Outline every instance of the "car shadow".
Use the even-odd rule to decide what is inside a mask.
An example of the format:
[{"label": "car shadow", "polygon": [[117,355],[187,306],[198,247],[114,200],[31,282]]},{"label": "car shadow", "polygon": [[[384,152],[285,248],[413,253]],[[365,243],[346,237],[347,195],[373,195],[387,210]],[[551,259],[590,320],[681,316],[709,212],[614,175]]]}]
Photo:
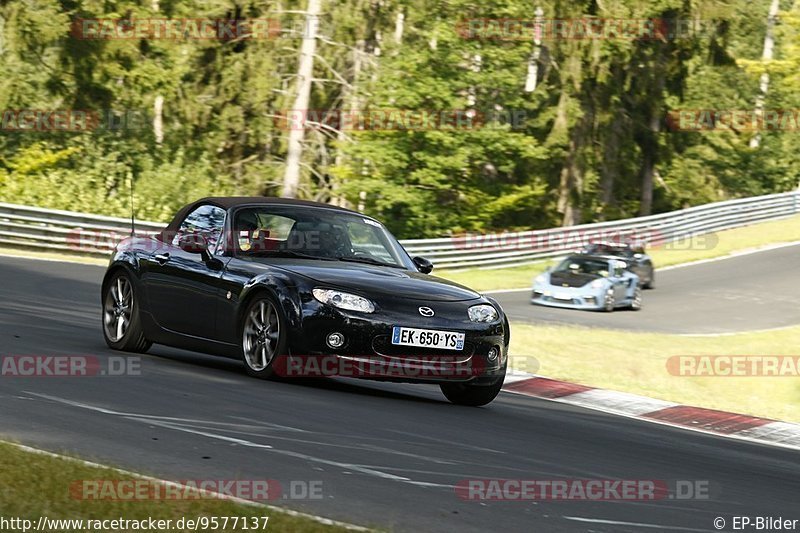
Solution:
[{"label": "car shadow", "polygon": [[[275,378],[267,380],[265,384],[287,384],[295,386],[374,397],[396,399],[428,404],[451,404],[443,396],[441,400],[404,392],[379,388],[382,382],[367,380],[358,380],[354,378],[305,378]],[[245,382],[257,383],[261,380],[248,376],[245,372],[243,363],[237,360],[194,352],[158,345],[154,345],[145,355],[198,368],[226,372],[230,377],[235,376]],[[438,389],[438,385],[430,384],[404,384],[399,385],[418,385]]]}]

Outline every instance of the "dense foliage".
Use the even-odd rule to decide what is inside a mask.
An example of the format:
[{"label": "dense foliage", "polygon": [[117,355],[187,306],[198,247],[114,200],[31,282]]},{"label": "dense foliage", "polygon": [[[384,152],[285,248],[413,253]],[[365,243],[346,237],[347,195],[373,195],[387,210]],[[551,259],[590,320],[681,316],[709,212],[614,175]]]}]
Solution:
[{"label": "dense foliage", "polygon": [[[667,117],[679,110],[747,110],[754,109],[762,73],[770,73],[765,109],[799,109],[800,8],[785,0],[776,29],[775,61],[761,61],[770,0],[549,0],[540,2],[544,20],[658,20],[656,34],[602,38],[561,38],[546,31],[539,47],[528,35],[494,34],[489,24],[469,26],[468,21],[514,19],[533,21],[536,2],[521,0],[323,0],[309,109],[342,111],[359,115],[398,113],[399,121],[358,131],[330,120],[306,128],[299,196],[356,207],[381,218],[402,237],[440,236],[453,232],[542,227],[648,214],[727,198],[783,191],[796,187],[800,176],[796,125],[760,133],[758,146],[750,146],[755,131],[719,124],[712,130],[684,131]],[[288,131],[285,117],[293,103],[307,0],[138,0],[0,0],[0,108],[4,118],[0,139],[0,201],[126,216],[130,183],[135,182],[137,217],[164,220],[181,204],[201,196],[217,194],[279,195],[284,174]],[[269,39],[79,39],[71,30],[80,19],[276,19],[281,30]],[[19,110],[74,110],[94,112],[98,122],[90,131],[22,131],[13,124]],[[398,127],[413,112],[474,118],[466,128],[436,122],[432,128]],[[320,122],[321,113],[309,112],[308,118]],[[163,132],[153,122],[161,115]]]}]

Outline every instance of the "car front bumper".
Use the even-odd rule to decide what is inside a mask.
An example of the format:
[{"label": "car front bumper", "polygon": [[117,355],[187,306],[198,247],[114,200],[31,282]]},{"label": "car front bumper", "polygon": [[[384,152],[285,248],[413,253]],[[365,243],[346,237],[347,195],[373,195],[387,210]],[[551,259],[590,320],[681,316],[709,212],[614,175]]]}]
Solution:
[{"label": "car front bumper", "polygon": [[[399,382],[433,383],[450,382],[469,382],[477,384],[493,384],[504,375],[508,356],[504,317],[493,323],[474,323],[466,319],[466,305],[462,302],[416,302],[411,300],[378,309],[368,314],[339,310],[312,300],[302,304],[302,324],[290,332],[289,343],[291,360],[289,362],[298,373],[297,377],[336,376]],[[465,333],[463,351],[393,345],[391,341],[393,326]],[[333,332],[344,336],[344,345],[335,348],[329,345],[328,338]],[[436,309],[436,317],[426,318],[418,315],[419,306],[430,306]],[[493,351],[497,354],[493,359],[489,354]]]},{"label": "car front bumper", "polygon": [[604,309],[606,289],[602,288],[598,289],[588,289],[585,287],[572,287],[564,288],[544,287],[538,286],[533,288],[531,295],[531,304],[563,308],[597,310]]}]

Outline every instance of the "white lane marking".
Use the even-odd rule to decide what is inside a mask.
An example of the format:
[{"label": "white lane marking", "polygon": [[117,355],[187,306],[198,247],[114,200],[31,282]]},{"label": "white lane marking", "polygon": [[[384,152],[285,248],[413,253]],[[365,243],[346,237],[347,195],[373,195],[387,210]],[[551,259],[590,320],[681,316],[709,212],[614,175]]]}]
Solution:
[{"label": "white lane marking", "polygon": [[[792,241],[790,242],[778,243],[739,251],[735,251],[723,256],[693,261],[662,267],[656,267],[657,272],[669,271],[675,269],[688,267],[725,260],[774,250],[794,246],[800,245],[800,241]],[[482,294],[491,294],[508,293],[528,291],[532,290],[532,283],[531,286],[523,288],[501,289],[486,291]]]},{"label": "white lane marking", "polygon": [[[213,439],[236,443],[251,447],[260,448],[276,453],[287,456],[349,470],[372,476],[395,481],[409,482],[415,484],[420,483],[404,477],[376,470],[370,468],[360,467],[354,464],[346,463],[320,458],[297,452],[276,449],[268,445],[264,445],[240,439],[233,439],[230,437],[209,432],[202,432],[178,425],[161,422],[154,423],[165,428],[187,433],[203,436]],[[134,420],[138,420],[133,417],[125,417]],[[147,421],[147,423],[153,423],[152,419]]]},{"label": "white lane marking", "polygon": [[792,329],[797,327],[796,323],[795,325],[784,326],[772,328],[729,332],[713,333],[686,333],[672,334],[681,337],[724,337],[735,336],[744,334],[759,333],[766,333]]},{"label": "white lane marking", "polygon": [[198,489],[194,487],[190,487],[171,481],[143,475],[138,473],[126,470],[55,453],[12,442],[0,441],[6,444],[27,452],[67,461],[94,468],[106,469],[120,474],[138,479],[161,483],[166,486],[178,488],[197,492],[242,505],[267,509],[294,517],[306,518],[325,525],[337,526],[356,531],[371,531],[370,529],[360,526],[334,520],[319,516],[261,503],[213,491]]},{"label": "white lane marking", "polygon": [[[366,444],[343,444],[294,438],[275,435],[267,435],[226,428],[221,428],[224,432],[257,437],[268,437],[273,440],[279,440],[302,444],[308,444],[321,447],[353,449],[362,450],[393,455],[405,456],[438,464],[450,465],[469,464],[462,461],[450,461],[432,457],[424,456],[415,453],[403,452],[378,446]],[[206,427],[194,425],[189,427],[196,429],[218,429],[211,427]],[[328,434],[334,436],[339,436],[334,434]]]},{"label": "white lane marking", "polygon": [[265,449],[272,449],[271,445],[256,443],[250,441],[204,431],[180,425],[154,419],[151,418],[147,419],[134,416],[122,416],[122,418],[144,423],[197,435],[225,441],[231,443],[249,447]]},{"label": "white lane marking", "polygon": [[712,529],[700,529],[677,526],[673,526],[658,524],[653,524],[621,521],[589,518],[580,517],[562,516],[564,519],[573,521],[609,525],[615,525],[646,528],[665,530],[682,531],[702,532],[715,531]]},{"label": "white lane marking", "polygon": [[571,395],[555,398],[547,398],[531,395],[524,392],[504,389],[500,392],[502,392],[536,398],[536,399],[571,405],[609,414],[637,420],[641,422],[660,425],[674,428],[682,430],[691,431],[720,438],[732,439],[744,441],[757,444],[784,448],[794,450],[800,450],[800,443],[796,444],[777,441],[767,441],[757,437],[751,437],[742,433],[725,434],[702,428],[685,426],[673,423],[668,421],[645,418],[639,415],[634,415],[607,408],[601,405],[585,404],[581,405],[573,404],[569,399]]},{"label": "white lane marking", "polygon": [[53,396],[25,391],[25,393],[44,398],[55,402],[114,416],[119,416],[136,422],[152,424],[177,431],[193,434],[249,447],[259,448],[273,453],[336,467],[346,470],[351,470],[367,475],[424,487],[444,487],[449,488],[453,485],[444,485],[418,481],[384,472],[362,467],[352,464],[335,461],[287,450],[276,449],[272,446],[235,438],[206,431],[201,431],[153,418],[143,417],[134,413],[125,413]]},{"label": "white lane marking", "polygon": [[400,434],[434,442],[460,447],[477,451],[483,451],[500,454],[506,454],[507,452],[467,444],[462,442],[452,441],[445,439],[440,439],[414,433],[397,430],[389,430],[390,432]]},{"label": "white lane marking", "polygon": [[214,421],[195,419],[189,419],[177,417],[170,417],[154,415],[138,414],[131,414],[131,416],[146,419],[154,419],[173,422],[178,422],[188,424],[207,424],[211,426],[225,426],[233,428],[248,428],[274,430],[307,433],[307,431],[303,429],[263,422],[257,425]]},{"label": "white lane marking", "polygon": [[619,392],[602,389],[594,389],[569,395],[570,402],[579,405],[590,406],[599,405],[610,411],[634,415],[642,415],[678,405],[677,403],[669,402],[657,399],[629,393]]},{"label": "white lane marking", "polygon": [[308,431],[303,429],[272,423],[262,421],[245,417],[237,416],[231,416],[232,419],[251,423],[256,426],[261,425],[267,426],[272,429],[283,429],[291,431],[308,432]]},{"label": "white lane marking", "polygon": [[[207,424],[211,426],[252,427],[257,427],[250,425],[245,425],[236,423],[220,422],[208,420],[173,417],[116,411],[75,401],[52,396],[42,393],[27,391],[22,391],[27,394],[62,403],[107,414],[146,420],[156,420],[168,422],[191,424]],[[275,429],[306,433],[308,431],[298,428],[270,423],[261,421],[262,427],[256,429]]]}]

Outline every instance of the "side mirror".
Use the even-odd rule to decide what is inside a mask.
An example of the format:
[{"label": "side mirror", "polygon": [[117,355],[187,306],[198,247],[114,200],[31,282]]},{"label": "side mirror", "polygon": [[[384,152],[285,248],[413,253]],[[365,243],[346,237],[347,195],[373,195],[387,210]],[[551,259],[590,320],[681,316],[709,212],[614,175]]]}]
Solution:
[{"label": "side mirror", "polygon": [[545,270],[545,272],[549,272],[552,271],[553,267],[550,265],[548,265]]},{"label": "side mirror", "polygon": [[188,253],[198,254],[202,255],[203,260],[207,260],[211,257],[208,251],[208,242],[204,236],[199,234],[186,234],[181,236],[178,243],[178,247],[182,250]]},{"label": "side mirror", "polygon": [[434,269],[432,262],[425,258],[417,256],[412,259],[413,262],[417,268],[418,271],[424,274],[428,274]]}]

